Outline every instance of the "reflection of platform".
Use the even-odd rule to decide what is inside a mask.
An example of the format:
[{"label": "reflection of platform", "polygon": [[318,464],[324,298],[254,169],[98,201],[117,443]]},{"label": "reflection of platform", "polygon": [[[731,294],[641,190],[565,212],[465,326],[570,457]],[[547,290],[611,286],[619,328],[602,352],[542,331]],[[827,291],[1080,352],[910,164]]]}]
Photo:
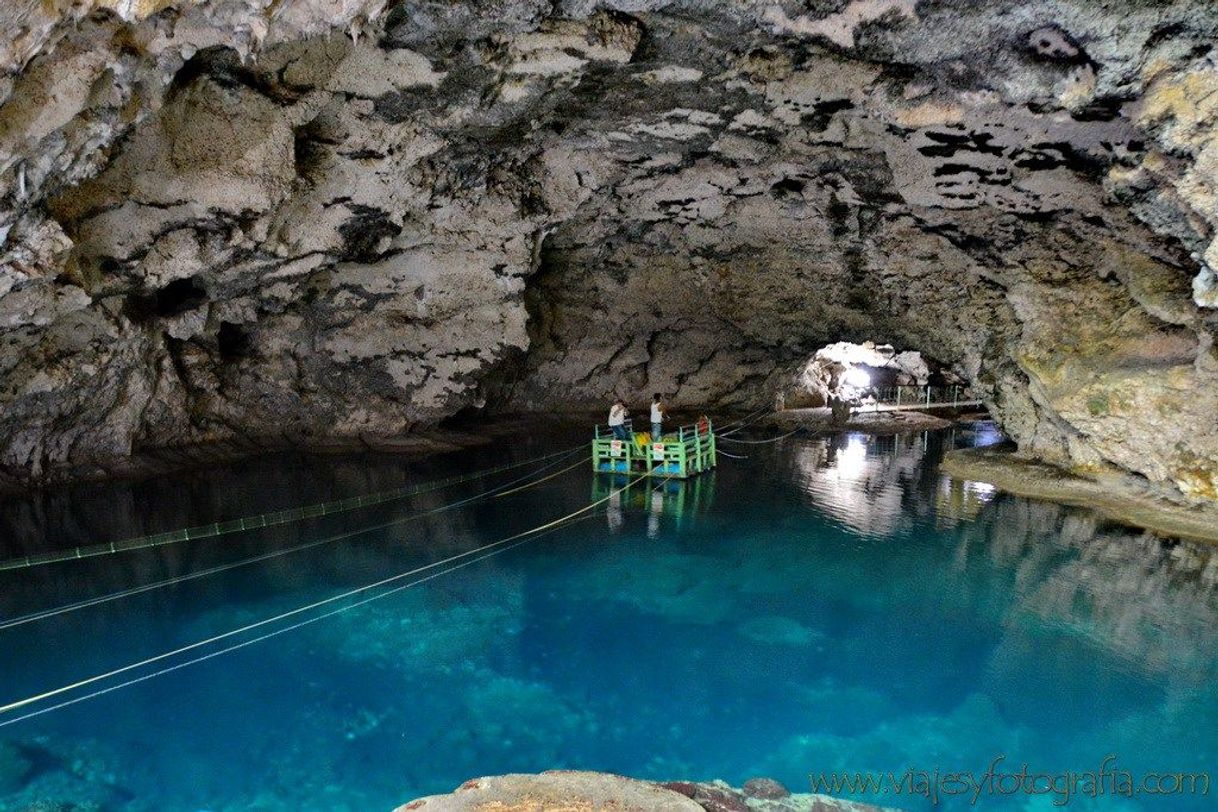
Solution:
[{"label": "reflection of platform", "polygon": [[678,529],[684,521],[697,515],[711,506],[714,500],[715,476],[711,471],[709,475],[685,480],[672,479],[660,483],[650,482],[632,482],[631,478],[623,474],[595,477],[592,486],[592,502],[606,501],[612,518],[622,519],[626,511],[642,513],[675,519]]}]

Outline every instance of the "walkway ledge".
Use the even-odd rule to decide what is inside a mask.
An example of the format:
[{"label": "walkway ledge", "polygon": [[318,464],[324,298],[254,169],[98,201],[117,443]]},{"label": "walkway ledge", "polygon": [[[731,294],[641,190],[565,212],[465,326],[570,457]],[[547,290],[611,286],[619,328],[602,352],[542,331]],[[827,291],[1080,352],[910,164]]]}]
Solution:
[{"label": "walkway ledge", "polygon": [[1010,451],[978,448],[953,451],[945,455],[939,469],[953,479],[986,482],[1014,495],[1064,503],[1093,509],[1106,517],[1123,524],[1146,529],[1161,535],[1218,543],[1218,505],[1193,504],[1189,505],[1172,502],[1127,478],[1118,477],[1086,478],[1053,466],[1024,459]]}]

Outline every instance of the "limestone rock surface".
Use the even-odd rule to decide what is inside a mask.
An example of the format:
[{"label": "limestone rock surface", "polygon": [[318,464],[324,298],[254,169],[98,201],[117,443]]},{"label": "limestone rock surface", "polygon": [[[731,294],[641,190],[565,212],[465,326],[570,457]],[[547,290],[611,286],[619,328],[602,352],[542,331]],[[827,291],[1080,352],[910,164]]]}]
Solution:
[{"label": "limestone rock surface", "polygon": [[611,809],[632,812],[880,812],[879,807],[835,799],[829,796],[791,793],[772,779],[753,779],[740,791],[722,782],[650,782],[604,773],[556,770],[537,774],[515,774],[472,779],[452,793],[417,799],[398,808],[395,812],[465,812],[475,810],[500,810],[504,812],[541,812],[545,810],[576,812]]},{"label": "limestone rock surface", "polygon": [[364,0],[16,0],[0,9],[10,39],[0,47],[0,464],[7,480],[31,483],[107,465],[137,451],[218,441],[391,437],[469,411],[599,406],[616,392],[641,402],[658,390],[678,404],[767,404],[824,344],[870,340],[924,353],[973,383],[1026,455],[1078,471],[1132,475],[1181,502],[1218,499],[1218,281],[1218,126],[1218,71],[1212,58],[1218,11],[1208,0],[1028,0],[813,0],[589,0],[476,2]]}]

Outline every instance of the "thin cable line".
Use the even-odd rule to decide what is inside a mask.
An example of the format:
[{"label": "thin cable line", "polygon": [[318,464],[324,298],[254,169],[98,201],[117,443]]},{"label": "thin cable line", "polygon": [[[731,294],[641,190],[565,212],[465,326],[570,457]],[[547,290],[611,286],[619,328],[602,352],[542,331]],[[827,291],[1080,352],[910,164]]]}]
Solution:
[{"label": "thin cable line", "polygon": [[541,479],[530,482],[515,488],[495,494],[495,498],[499,498],[513,494],[530,488],[561,475],[577,467],[585,465],[591,457],[590,455],[571,465]]},{"label": "thin cable line", "polygon": [[107,543],[101,543],[0,561],[0,571],[26,568],[178,543],[285,524],[301,520],[346,512],[424,493],[508,470],[574,453],[585,446],[581,444],[552,454],[419,485],[283,510]]},{"label": "thin cable line", "polygon": [[[502,495],[495,492],[526,480],[558,464],[560,460],[548,464],[528,474],[462,499],[418,513],[413,513],[378,525],[349,531],[291,547],[269,552],[195,572],[169,578],[150,584],[143,585],[37,612],[0,622],[0,631],[113,601],[246,566],[384,529],[411,519],[423,518],[462,506],[492,495]],[[574,465],[583,465],[588,459],[584,458]],[[558,473],[571,470],[575,466],[571,466]]]},{"label": "thin cable line", "polygon": [[803,430],[802,426],[791,431],[776,437],[760,440],[744,440],[727,437],[718,438],[728,442],[744,444],[760,445],[774,443],[791,436]]},{"label": "thin cable line", "polygon": [[211,644],[312,610],[403,579],[416,574],[548,529],[591,510],[649,475],[643,474],[603,498],[564,516],[531,529],[459,554],[326,598],[305,605],[178,648],[53,689],[0,706],[0,714],[4,714],[28,705],[48,699],[179,655]]},{"label": "thin cable line", "polygon": [[[716,437],[721,438],[728,437],[733,434],[737,433],[753,423],[761,415],[769,410],[768,407],[763,407],[748,415],[739,421],[736,421],[736,427],[728,431],[716,431]],[[730,423],[726,426],[731,426],[734,424]]]},{"label": "thin cable line", "polygon": [[742,418],[741,418],[728,422],[716,428],[720,429],[725,429],[746,422],[755,416],[760,414],[768,409],[768,407],[762,407],[747,414]]},{"label": "thin cable line", "polygon": [[252,645],[373,602],[515,548],[548,534],[597,515],[590,514],[579,519],[574,519],[503,548],[492,551],[439,572],[393,588],[354,603],[226,647],[117,684],[0,722],[0,728],[11,725],[153,679]]}]

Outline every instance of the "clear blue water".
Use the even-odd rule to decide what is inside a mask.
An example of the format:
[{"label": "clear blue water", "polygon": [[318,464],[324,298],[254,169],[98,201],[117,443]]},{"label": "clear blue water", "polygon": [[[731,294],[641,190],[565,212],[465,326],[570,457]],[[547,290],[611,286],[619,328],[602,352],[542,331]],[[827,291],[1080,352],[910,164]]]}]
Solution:
[{"label": "clear blue water", "polygon": [[[562,767],[608,770],[640,777],[743,780],[762,774],[807,792],[810,774],[839,770],[983,770],[999,755],[1037,771],[1093,770],[1111,753],[1123,771],[1218,770],[1218,558],[1209,547],[1160,540],[1077,509],[1004,496],[976,483],[951,483],[935,467],[944,447],[987,441],[988,431],[894,437],[791,438],[773,446],[736,446],[748,459],[724,460],[713,476],[659,490],[638,485],[568,527],[377,602],[189,667],[0,730],[0,809],[20,809],[39,799],[79,803],[81,810],[387,810],[417,795],[448,791],[471,776]],[[538,487],[227,572],[0,631],[0,700],[5,702],[92,675],[525,530],[605,497],[607,484],[581,467]],[[143,483],[84,486],[0,503],[3,555],[101,541],[427,480],[504,461],[508,449],[489,447],[417,462],[386,456],[276,456]],[[9,618],[418,513],[520,475],[511,472],[378,508],[251,533],[0,575],[0,618]],[[1211,809],[1218,791],[1206,797],[1074,800],[1074,809]],[[529,431],[509,452],[523,459],[579,442],[579,431]],[[983,799],[982,808],[1049,809],[1051,797]],[[910,809],[930,808],[920,798],[864,798]]]}]

